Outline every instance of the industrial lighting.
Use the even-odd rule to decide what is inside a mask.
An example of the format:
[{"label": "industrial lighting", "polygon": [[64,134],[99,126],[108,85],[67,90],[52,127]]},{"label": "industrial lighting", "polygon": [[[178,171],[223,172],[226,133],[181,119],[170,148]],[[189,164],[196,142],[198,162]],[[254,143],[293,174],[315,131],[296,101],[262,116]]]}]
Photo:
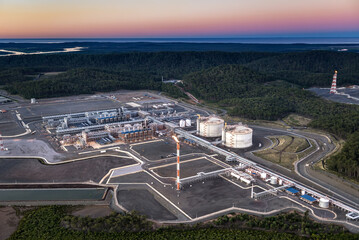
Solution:
[{"label": "industrial lighting", "polygon": [[178,138],[174,135],[171,137],[177,142],[175,143],[179,143],[179,142]]},{"label": "industrial lighting", "polygon": [[174,134],[172,137],[176,142],[177,144],[177,190],[180,190],[180,143],[178,139]]}]

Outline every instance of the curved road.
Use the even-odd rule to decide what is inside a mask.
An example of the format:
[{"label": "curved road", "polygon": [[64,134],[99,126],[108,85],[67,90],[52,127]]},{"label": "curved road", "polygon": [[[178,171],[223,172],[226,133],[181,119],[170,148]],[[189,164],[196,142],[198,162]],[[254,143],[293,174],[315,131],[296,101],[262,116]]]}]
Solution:
[{"label": "curved road", "polygon": [[241,155],[268,168],[293,179],[309,187],[314,188],[327,195],[335,199],[338,199],[353,207],[357,208],[359,205],[359,191],[353,191],[353,189],[347,186],[344,187],[342,183],[332,180],[330,183],[325,180],[330,180],[323,176],[319,177],[319,173],[315,172],[316,176],[311,175],[310,165],[311,165],[320,160],[335,149],[335,145],[331,143],[327,137],[318,134],[305,132],[297,130],[293,131],[289,131],[281,129],[269,127],[262,127],[253,125],[249,127],[253,128],[257,135],[263,136],[284,134],[289,135],[296,135],[315,140],[318,145],[317,151],[308,157],[297,163],[297,175],[296,173],[276,164],[269,162],[253,155],[252,152],[246,152]]}]

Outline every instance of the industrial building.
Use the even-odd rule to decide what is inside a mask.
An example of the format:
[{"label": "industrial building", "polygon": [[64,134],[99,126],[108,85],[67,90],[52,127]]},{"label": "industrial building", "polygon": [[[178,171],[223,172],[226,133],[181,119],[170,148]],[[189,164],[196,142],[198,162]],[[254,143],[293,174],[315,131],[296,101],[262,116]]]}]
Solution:
[{"label": "industrial building", "polygon": [[[43,122],[48,130],[55,129],[56,136],[62,145],[74,145],[77,149],[84,148],[94,143],[101,145],[105,145],[117,142],[130,143],[152,139],[156,135],[165,135],[166,129],[165,125],[161,122],[155,120],[151,115],[158,116],[153,112],[158,112],[156,110],[149,112],[142,110],[129,110],[123,107],[120,108],[89,112],[83,112],[71,114],[59,115],[43,117]],[[190,120],[188,119],[184,123],[190,126]],[[163,112],[157,117],[159,118],[163,118]],[[168,115],[166,117],[171,118],[173,115]],[[168,113],[171,109],[167,109]]]},{"label": "industrial building", "polygon": [[[213,115],[196,117],[196,113],[207,114],[199,111],[195,112],[189,108],[186,112],[172,104],[158,102],[146,103],[139,102],[135,104],[128,104],[127,108],[123,107],[98,111],[67,114],[46,117],[42,117],[47,131],[55,135],[63,146],[72,145],[78,148],[92,147],[96,148],[108,146],[111,150],[115,144],[131,144],[130,151],[133,146],[143,146],[143,150],[136,152],[145,158],[145,153],[150,152],[152,144],[172,145],[168,138],[176,135],[178,139],[177,158],[177,171],[173,170],[173,177],[162,177],[166,183],[176,183],[178,190],[185,190],[192,187],[194,183],[199,182],[203,184],[204,180],[211,180],[224,177],[238,185],[262,184],[264,191],[255,193],[252,186],[252,198],[257,199],[261,197],[288,193],[290,198],[299,198],[310,204],[315,204],[321,208],[325,209],[331,206],[336,206],[355,213],[357,211],[333,199],[327,199],[326,196],[274,172],[236,154],[234,149],[241,149],[251,147],[253,143],[253,129],[240,123],[232,125],[228,125],[219,117]],[[185,173],[191,167],[183,167],[184,175],[179,175],[180,155],[179,142],[183,143],[184,152],[186,163],[180,166],[185,166],[194,163],[194,159],[210,158],[210,162],[221,167],[207,171],[201,169],[193,168],[195,172],[190,175]],[[160,158],[166,158],[166,164],[170,165],[177,153],[169,147],[170,151],[158,154],[162,149],[153,149]],[[206,149],[208,156],[202,157],[187,149],[191,148]],[[157,138],[161,139],[140,144],[132,144]],[[190,160],[190,153],[194,153],[195,158]],[[192,127],[195,120],[197,125]],[[218,155],[218,160],[213,156]],[[227,148],[233,148],[230,152]],[[143,167],[139,166],[137,170]],[[120,169],[117,174],[121,173]],[[177,178],[173,179],[177,174]]]}]

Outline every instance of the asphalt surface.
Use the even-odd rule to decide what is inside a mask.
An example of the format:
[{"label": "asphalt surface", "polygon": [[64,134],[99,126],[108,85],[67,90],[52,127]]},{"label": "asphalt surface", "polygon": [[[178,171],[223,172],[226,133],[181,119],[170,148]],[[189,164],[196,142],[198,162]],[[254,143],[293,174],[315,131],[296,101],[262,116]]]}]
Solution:
[{"label": "asphalt surface", "polygon": [[[323,98],[327,99],[331,101],[342,103],[353,104],[359,104],[359,100],[351,99],[344,95],[332,94],[328,93],[330,92],[330,89],[328,88],[310,88],[309,91],[313,92],[317,95]],[[357,98],[359,98],[359,89],[337,89],[338,92],[341,93],[349,94],[351,96]]]},{"label": "asphalt surface", "polygon": [[0,159],[0,183],[40,183],[63,182],[83,182],[90,181],[98,182],[108,173],[110,169],[137,163],[134,160],[125,158],[109,157],[97,157],[90,159],[62,164],[52,165],[41,164],[39,160],[35,159]]},{"label": "asphalt surface", "polygon": [[[200,172],[209,172],[221,169],[223,168],[205,159],[198,159],[198,160],[182,162],[180,166],[181,168],[180,175],[181,173],[181,178],[184,178],[188,177],[193,176]],[[175,177],[176,175],[176,165],[174,162],[172,165],[160,167],[153,169],[153,171],[162,177]]]},{"label": "asphalt surface", "polygon": [[[148,191],[144,189],[129,189],[125,190],[117,190],[117,198],[120,204],[125,208],[130,211],[134,210],[139,213],[146,216],[151,219],[162,220],[175,220],[178,218],[168,210],[160,203],[156,200],[155,196]],[[145,199],[145,205],[144,201]]]},{"label": "asphalt surface", "polygon": [[338,199],[353,207],[357,207],[359,203],[358,193],[353,192],[353,189],[344,188],[339,185],[335,186],[327,182],[325,182],[310,174],[308,170],[311,164],[316,162],[320,160],[329,153],[335,148],[334,144],[330,143],[326,137],[318,134],[301,131],[297,130],[289,131],[281,129],[265,127],[255,126],[251,126],[254,130],[254,134],[261,135],[261,136],[287,134],[298,134],[302,136],[316,140],[319,145],[319,149],[313,154],[309,157],[305,159],[298,164],[298,171],[302,176],[297,175],[295,172],[257,157],[247,151],[243,156],[252,160],[262,165],[267,168],[293,179],[302,184],[311,188],[318,190],[324,194],[333,198]]}]

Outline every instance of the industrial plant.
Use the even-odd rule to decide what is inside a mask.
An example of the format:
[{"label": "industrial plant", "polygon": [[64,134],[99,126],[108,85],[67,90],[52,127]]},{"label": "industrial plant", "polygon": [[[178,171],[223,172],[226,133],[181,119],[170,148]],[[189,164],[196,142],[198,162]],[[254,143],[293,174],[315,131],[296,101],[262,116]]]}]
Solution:
[{"label": "industrial plant", "polygon": [[[145,198],[133,197],[131,193],[141,194],[145,191],[155,197],[157,209],[152,219],[188,221],[199,220],[217,212],[236,211],[244,208],[262,215],[269,211],[276,211],[283,208],[289,210],[294,206],[302,211],[311,210],[313,215],[329,221],[336,219],[343,221],[359,219],[359,210],[349,202],[317,186],[296,180],[290,170],[274,169],[255,161],[252,152],[279,146],[284,142],[271,142],[268,136],[281,135],[299,136],[299,133],[262,128],[232,121],[226,122],[222,117],[194,106],[151,93],[121,92],[57,101],[37,100],[17,107],[14,113],[16,123],[15,127],[22,126],[26,132],[13,132],[17,138],[1,141],[1,158],[16,156],[18,162],[13,161],[13,170],[20,172],[21,178],[14,179],[13,175],[3,172],[1,181],[9,183],[31,183],[33,176],[37,176],[36,183],[53,184],[57,181],[63,184],[68,182],[112,189],[111,205],[116,211],[144,209],[151,211],[151,204],[147,205]],[[303,140],[309,144],[302,151],[302,159],[309,158],[318,151],[314,141],[303,135]],[[30,160],[21,160],[37,156],[44,164],[36,162],[24,172],[24,167]],[[43,171],[44,166],[52,166]],[[10,113],[5,112],[6,116],[11,117]],[[14,199],[18,201],[25,199]]]}]

